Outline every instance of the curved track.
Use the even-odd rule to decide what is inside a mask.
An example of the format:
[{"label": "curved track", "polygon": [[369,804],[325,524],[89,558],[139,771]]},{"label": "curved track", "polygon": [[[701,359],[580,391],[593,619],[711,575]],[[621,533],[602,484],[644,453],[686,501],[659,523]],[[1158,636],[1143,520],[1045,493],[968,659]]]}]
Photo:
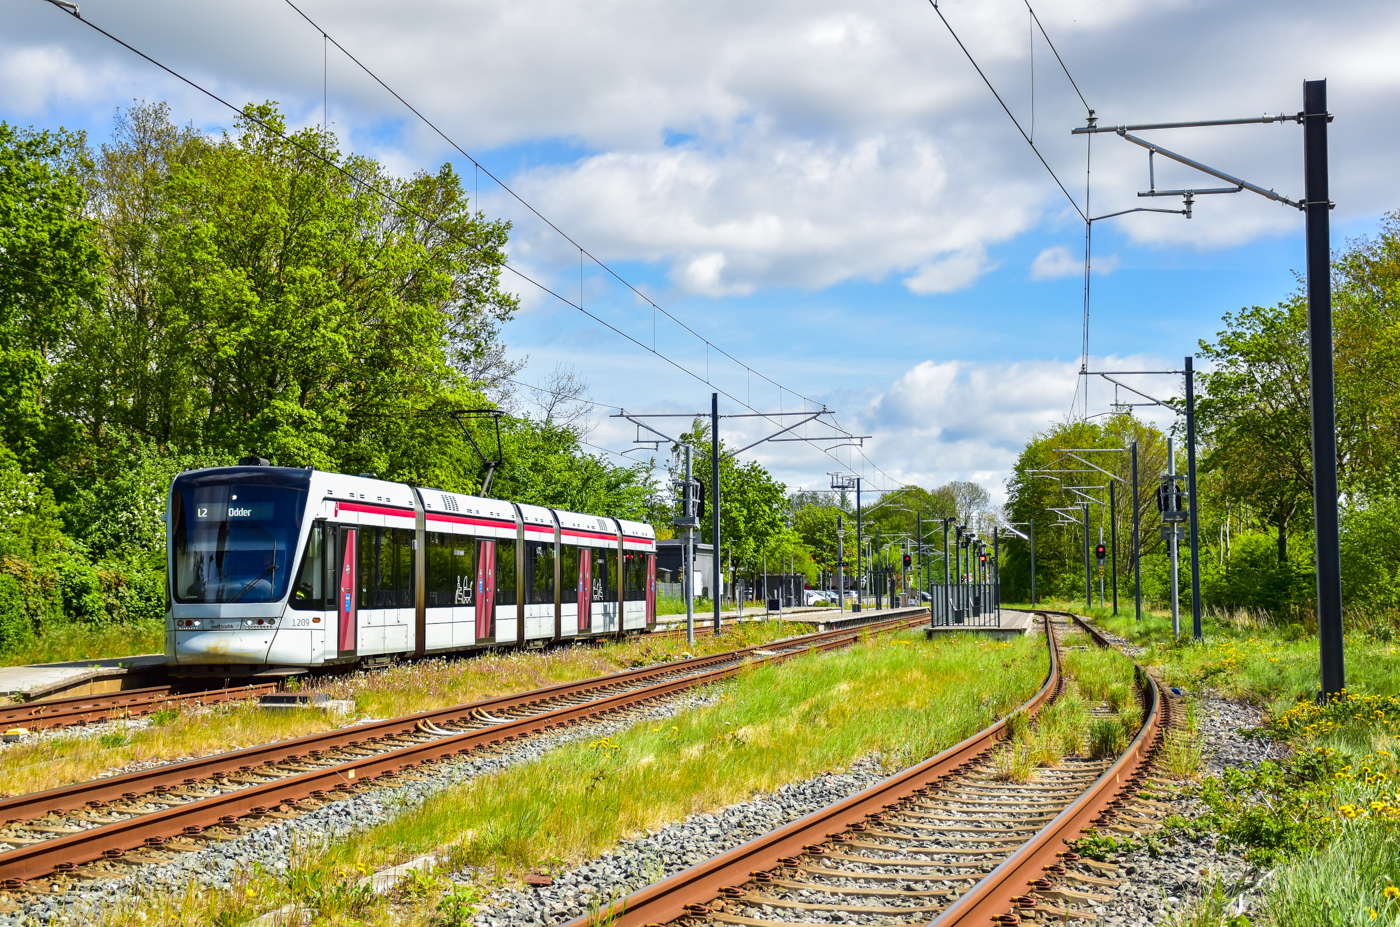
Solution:
[{"label": "curved track", "polygon": [[[1101,892],[1115,884],[1063,846],[1091,827],[1109,825],[1145,781],[1147,764],[1160,742],[1168,711],[1155,682],[1138,667],[1138,681],[1144,709],[1143,727],[1124,753],[1112,762],[1073,759],[1023,785],[999,781],[992,775],[992,754],[1006,732],[1003,720],[958,745],[852,797],[636,893],[606,912],[573,922],[569,927],[639,927],[677,921],[759,927],[774,925],[856,924],[884,927],[1016,924],[1025,916],[1056,919],[1085,916],[1073,908],[1103,900]],[[1075,617],[1041,612],[1051,654],[1051,671],[1040,691],[1020,711],[1031,716],[1063,690],[1056,627]],[[1088,626],[1084,627],[1101,646],[1108,642]]]}]

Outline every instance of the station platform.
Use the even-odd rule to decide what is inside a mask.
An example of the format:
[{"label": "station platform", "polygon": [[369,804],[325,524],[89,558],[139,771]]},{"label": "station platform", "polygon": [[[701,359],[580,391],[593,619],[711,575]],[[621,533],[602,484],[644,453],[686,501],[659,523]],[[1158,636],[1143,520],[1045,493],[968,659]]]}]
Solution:
[{"label": "station platform", "polygon": [[164,678],[165,658],[163,654],[143,654],[135,656],[34,665],[0,667],[0,696],[19,701],[32,701],[46,698],[91,695],[143,687],[155,684]]},{"label": "station platform", "polygon": [[999,616],[989,615],[980,616],[969,623],[933,626],[926,629],[926,637],[930,640],[953,634],[973,634],[987,636],[1002,640],[1010,640],[1028,633],[1037,626],[1034,614],[1028,611],[1001,609]]},{"label": "station platform", "polygon": [[[720,617],[726,622],[734,620],[778,620],[804,626],[815,632],[844,628],[887,618],[928,612],[927,604],[879,609],[867,606],[860,613],[853,613],[849,607],[842,611],[835,608],[817,607],[807,607],[769,613],[762,610],[747,611],[742,614],[723,612]],[[695,628],[697,633],[713,627],[713,612],[695,613]],[[685,617],[681,614],[679,622],[658,620],[657,629],[662,630],[685,627]],[[674,616],[661,616],[668,620]]]}]

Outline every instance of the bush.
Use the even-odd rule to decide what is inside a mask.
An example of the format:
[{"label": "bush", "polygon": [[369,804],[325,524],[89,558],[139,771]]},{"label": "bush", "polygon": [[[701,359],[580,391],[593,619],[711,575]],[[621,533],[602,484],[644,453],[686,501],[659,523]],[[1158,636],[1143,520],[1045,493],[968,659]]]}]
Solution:
[{"label": "bush", "polygon": [[33,638],[34,624],[29,614],[25,594],[19,579],[10,573],[0,573],[0,648],[9,649],[27,642]]},{"label": "bush", "polygon": [[[1313,592],[1312,544],[1301,532],[1290,537],[1288,562],[1279,564],[1276,536],[1265,532],[1249,532],[1237,536],[1231,541],[1230,554],[1223,570],[1213,569],[1208,558],[1203,561],[1203,602],[1210,607],[1231,610],[1241,609],[1265,612],[1276,621],[1288,620],[1298,609],[1311,607]],[[1189,578],[1181,583],[1189,596]]]}]

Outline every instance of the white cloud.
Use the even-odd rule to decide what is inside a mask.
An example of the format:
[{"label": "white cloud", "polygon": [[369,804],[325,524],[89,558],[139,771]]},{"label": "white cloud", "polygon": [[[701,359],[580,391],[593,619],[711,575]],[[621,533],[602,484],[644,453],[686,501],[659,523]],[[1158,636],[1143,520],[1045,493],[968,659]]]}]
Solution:
[{"label": "white cloud", "polygon": [[[304,0],[308,14],[600,259],[660,267],[679,292],[719,298],[785,287],[819,289],[846,281],[897,280],[916,295],[969,288],[994,269],[998,246],[1033,228],[1066,230],[1064,254],[1041,253],[1029,269],[1033,280],[1078,273],[1073,239],[1079,220],[928,6],[900,0],[779,0],[678,5],[660,0],[534,1],[444,0],[394,6],[368,0]],[[1330,77],[1332,195],[1339,225],[1400,204],[1400,176],[1392,168],[1400,127],[1391,117],[1400,83],[1400,5],[1379,0],[1278,0],[1262,18],[1254,6],[1214,0],[1065,0],[1037,11],[1103,124],[1297,111],[1302,75]],[[917,366],[895,383],[843,397],[837,408],[869,408],[870,456],[910,479],[1000,473],[1023,431],[1067,413],[1074,377],[1054,361]],[[233,101],[276,99],[297,119],[318,120],[323,87],[322,38],[284,6],[109,0],[85,4],[84,15]],[[214,104],[45,3],[0,3],[0,116],[48,125],[108,126],[112,110],[136,97],[171,100],[175,118],[215,126],[231,118]],[[1068,134],[1085,113],[1042,44],[1036,45],[1034,114],[1025,8],[1013,0],[943,0],[940,6],[1024,126],[1071,193],[1082,200],[1085,142]],[[353,146],[404,172],[452,156],[448,148],[332,49],[327,82],[332,121]],[[1174,249],[1210,250],[1303,230],[1297,212],[1243,193],[1197,199],[1194,218],[1142,213],[1109,220],[1127,239]],[[1174,150],[1288,195],[1301,193],[1301,132],[1291,125],[1190,130],[1153,135]],[[572,297],[579,291],[578,255],[483,180],[484,208],[514,220],[511,261]],[[1093,142],[1094,215],[1137,206],[1148,181],[1145,152],[1109,135]],[[659,403],[680,392],[663,368],[643,386],[633,385],[636,353],[616,359],[620,388],[598,397]],[[819,478],[827,460],[798,445],[782,445],[770,460],[792,482]],[[814,394],[846,356],[794,359],[796,387]],[[1158,188],[1218,183],[1157,159]],[[832,330],[882,312],[880,306],[833,307]],[[592,329],[561,350],[613,350],[612,334]],[[709,358],[690,343],[692,369],[708,372]],[[1110,253],[1094,259],[1100,274],[1118,266]],[[548,301],[521,285],[528,308]],[[555,345],[521,344],[520,351],[543,354]]]},{"label": "white cloud", "polygon": [[[999,503],[1005,498],[1004,484],[1019,453],[1033,435],[1069,418],[1079,385],[1078,361],[1031,360],[1010,362],[925,361],[909,369],[887,387],[870,396],[854,425],[873,436],[865,452],[899,482],[911,482],[931,488],[957,478],[981,483]],[[1156,356],[1091,358],[1091,369],[1169,369],[1171,365]],[[1169,397],[1179,389],[1179,378],[1168,377],[1153,379],[1135,378],[1134,386]],[[1091,381],[1091,405],[1100,409],[1111,397],[1111,387]],[[1138,410],[1138,414],[1156,422],[1162,416]]]},{"label": "white cloud", "polygon": [[[1032,262],[1029,275],[1031,280],[1040,281],[1083,275],[1083,261],[1082,252],[1078,255],[1074,254],[1065,246],[1054,246],[1041,251]],[[1114,254],[1093,257],[1092,273],[1105,276],[1110,274],[1120,266],[1120,258]]]},{"label": "white cloud", "polygon": [[[434,0],[391,12],[379,3],[308,0],[308,12],[471,151],[545,143],[544,153],[493,164],[590,249],[608,259],[662,261],[681,288],[708,295],[744,293],[775,284],[818,288],[840,280],[906,278],[913,292],[945,292],[987,270],[969,258],[1057,214],[1065,203],[930,10],[899,0],[872,0],[855,8],[838,0],[778,0],[762,6],[731,0],[681,8],[655,0],[606,0],[585,6],[558,0],[522,5]],[[1103,122],[1297,109],[1299,74],[1333,74],[1333,191],[1340,220],[1400,202],[1400,182],[1388,164],[1400,130],[1388,117],[1400,79],[1400,8],[1377,0],[1340,0],[1325,8],[1284,0],[1266,20],[1222,0],[1079,0],[1039,12]],[[275,5],[256,17],[235,6],[130,0],[84,13],[234,101],[273,98],[304,120],[319,115],[323,51],[320,36],[289,11]],[[212,104],[56,11],[36,3],[0,7],[0,71],[15,113],[82,107],[102,117],[133,96],[176,98],[178,118],[223,119]],[[333,50],[327,83],[334,120],[357,144],[402,168],[445,157],[449,150]],[[1133,240],[1207,249],[1301,229],[1294,212],[1244,194],[1198,200],[1195,219],[1143,214],[1112,220]],[[1016,115],[1030,128],[1030,51],[1023,10],[1013,2],[946,0],[942,8]],[[1262,184],[1297,194],[1301,142],[1296,125],[1172,132],[1172,147]],[[1084,119],[1078,100],[1038,47],[1034,120],[1037,146],[1079,197],[1085,147],[1066,130]],[[1147,175],[1143,151],[1107,136],[1094,144],[1095,203],[1107,209],[1133,205]],[[1180,165],[1158,164],[1158,185],[1198,185],[1204,180]],[[1200,35],[1195,12],[1208,12],[1219,28]],[[561,160],[549,147],[558,141],[585,155]],[[1177,52],[1188,36],[1195,50],[1188,63]],[[484,190],[495,209],[506,198]],[[1240,46],[1241,26],[1255,38]]]},{"label": "white cloud", "polygon": [[1075,257],[1066,246],[1055,246],[1041,251],[1033,261],[1030,270],[1030,279],[1039,281],[1062,278],[1082,272],[1083,266],[1082,257]]},{"label": "white cloud", "polygon": [[988,262],[984,249],[980,247],[971,247],[947,257],[928,262],[920,266],[914,274],[904,280],[904,284],[912,292],[919,295],[953,292],[970,286],[994,266]]}]

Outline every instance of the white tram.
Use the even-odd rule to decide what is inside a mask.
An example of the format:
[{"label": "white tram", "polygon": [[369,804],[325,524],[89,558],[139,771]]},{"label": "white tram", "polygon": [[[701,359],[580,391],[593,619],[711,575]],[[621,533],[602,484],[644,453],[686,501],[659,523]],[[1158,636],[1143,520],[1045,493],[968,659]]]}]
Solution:
[{"label": "white tram", "polygon": [[655,626],[655,535],[647,524],[426,489],[367,477],[270,466],[246,465],[189,471],[173,480],[168,501],[168,599],[164,654],[172,672],[185,675],[226,676],[287,672],[329,665],[383,662],[396,657],[621,634]]}]

